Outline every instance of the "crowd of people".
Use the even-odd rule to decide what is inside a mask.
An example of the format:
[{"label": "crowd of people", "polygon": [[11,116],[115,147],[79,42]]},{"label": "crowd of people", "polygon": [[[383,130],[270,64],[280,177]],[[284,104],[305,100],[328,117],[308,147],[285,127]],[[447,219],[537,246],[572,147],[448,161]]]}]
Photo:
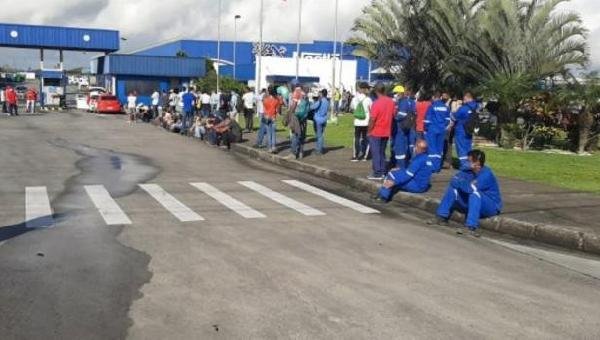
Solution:
[{"label": "crowd of people", "polygon": [[[308,127],[311,123],[316,138],[314,154],[321,155],[326,152],[325,135],[332,108],[344,104],[353,115],[354,125],[354,142],[352,162],[371,161],[372,171],[368,179],[382,182],[382,188],[373,199],[388,203],[398,191],[420,194],[430,191],[432,176],[451,166],[445,160],[453,140],[459,162],[459,171],[452,179],[432,224],[447,225],[453,209],[466,213],[465,225],[473,236],[478,236],[479,219],[501,214],[502,200],[497,180],[491,169],[487,166],[485,152],[473,149],[473,136],[478,126],[479,106],[471,92],[465,92],[462,100],[452,99],[448,93],[438,91],[430,95],[422,93],[414,95],[412,91],[399,85],[390,89],[381,83],[373,87],[366,83],[359,83],[355,94],[330,95],[329,90],[323,89],[316,94],[309,87],[291,83],[291,89],[286,86],[271,86],[257,93],[249,87],[242,93],[203,93],[189,89],[153,92],[151,105],[147,107],[139,103],[134,92],[128,96],[127,105],[131,124],[141,119],[173,132],[203,140],[212,145],[230,149],[232,143],[243,141],[243,133],[253,132],[255,116],[259,124],[254,148],[264,148],[271,153],[277,153],[277,125],[280,121],[289,131],[291,152],[289,158],[300,159],[304,158]],[[245,118],[244,130],[240,125],[240,116]]]}]

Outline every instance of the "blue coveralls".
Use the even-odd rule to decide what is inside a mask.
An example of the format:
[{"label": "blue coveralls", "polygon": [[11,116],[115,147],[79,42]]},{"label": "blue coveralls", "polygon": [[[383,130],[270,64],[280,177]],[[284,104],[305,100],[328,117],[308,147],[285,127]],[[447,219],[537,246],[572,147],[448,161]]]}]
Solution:
[{"label": "blue coveralls", "polygon": [[399,191],[414,193],[422,193],[428,191],[431,185],[431,179],[433,172],[432,164],[425,152],[416,156],[412,161],[410,165],[407,169],[401,169],[389,172],[385,180],[394,180],[395,186],[391,188],[382,187],[379,192],[379,196],[386,201],[390,201],[395,193]]},{"label": "blue coveralls", "polygon": [[455,122],[455,132],[454,139],[456,146],[457,155],[460,162],[460,170],[468,170],[468,162],[467,155],[472,150],[473,140],[473,136],[467,133],[465,129],[465,125],[469,120],[471,114],[477,114],[478,104],[474,101],[463,104],[458,111],[451,115],[451,119]]},{"label": "blue coveralls", "polygon": [[479,222],[480,218],[486,218],[499,215],[503,207],[501,195],[497,179],[490,168],[484,166],[476,176],[472,171],[460,171],[452,180],[447,190],[437,211],[437,215],[442,218],[447,219],[451,216],[453,210],[459,210],[467,215],[465,225],[471,230],[475,230],[479,228]]},{"label": "blue coveralls", "polygon": [[406,168],[413,151],[414,145],[416,141],[416,131],[414,126],[409,129],[402,129],[401,126],[403,121],[411,116],[416,119],[416,101],[409,97],[402,97],[397,104],[397,113],[395,117],[392,132],[392,141],[391,145],[392,149],[390,162],[392,166],[396,166],[402,168]]},{"label": "blue coveralls", "polygon": [[448,126],[450,122],[450,109],[443,100],[437,100],[432,103],[426,114],[425,122],[425,130],[426,132],[425,137],[428,144],[429,157],[433,164],[433,168],[434,172],[438,173],[442,170],[444,147],[445,139]]}]

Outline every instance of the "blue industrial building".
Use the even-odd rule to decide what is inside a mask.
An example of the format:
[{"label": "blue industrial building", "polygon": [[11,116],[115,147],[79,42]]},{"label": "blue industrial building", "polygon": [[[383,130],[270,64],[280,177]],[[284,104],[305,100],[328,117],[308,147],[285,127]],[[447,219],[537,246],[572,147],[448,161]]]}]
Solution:
[{"label": "blue industrial building", "polygon": [[[258,51],[257,43],[222,41],[220,51],[220,74],[233,77],[234,49],[235,44],[236,74],[236,79],[242,81],[250,81],[255,80],[256,66],[256,55]],[[136,55],[151,56],[174,56],[179,52],[184,52],[188,57],[217,59],[218,55],[217,49],[218,41],[196,40],[180,40],[137,52]],[[328,59],[332,57],[333,49],[333,41],[315,41],[313,43],[300,43],[300,53],[302,58],[323,58]],[[342,56],[344,60],[357,60],[357,80],[369,80],[369,60],[352,55],[354,47],[338,42],[337,51],[337,57]],[[263,56],[274,56],[291,58],[295,56],[297,47],[295,43],[264,43]]]},{"label": "blue industrial building", "polygon": [[135,91],[137,93],[139,102],[150,105],[151,101],[150,96],[156,90],[161,91],[184,86],[194,79],[205,75],[205,58],[185,58],[170,56],[152,56],[130,55],[111,54],[93,59],[93,72],[98,74],[98,85],[107,88],[117,96],[121,102],[125,104],[128,94]]}]

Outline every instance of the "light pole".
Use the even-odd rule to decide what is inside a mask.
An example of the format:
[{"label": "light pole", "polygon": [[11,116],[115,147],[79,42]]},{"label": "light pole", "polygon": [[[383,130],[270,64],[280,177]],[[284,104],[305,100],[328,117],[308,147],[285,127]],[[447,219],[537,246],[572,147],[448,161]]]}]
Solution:
[{"label": "light pole", "polygon": [[216,66],[217,74],[217,93],[221,92],[220,91],[220,63],[221,57],[220,53],[221,43],[221,16],[222,4],[222,0],[218,0],[218,33],[217,54],[217,68]]},{"label": "light pole", "polygon": [[236,69],[237,67],[236,56],[237,50],[236,52],[237,46],[237,23],[240,18],[241,20],[241,15],[235,15],[234,18],[234,34],[233,53],[233,79],[236,80]]},{"label": "light pole", "polygon": [[263,22],[264,0],[261,0],[260,3],[259,36],[259,44],[257,60],[258,68],[257,73],[256,88],[256,92],[257,96],[260,93],[261,89],[262,66],[262,60],[263,38]]},{"label": "light pole", "polygon": [[335,105],[336,83],[336,62],[337,46],[338,24],[338,0],[335,0],[335,4],[334,27],[334,41],[333,45],[332,66],[332,80],[331,107],[331,117],[335,117]]},{"label": "light pole", "polygon": [[298,83],[299,77],[300,54],[300,44],[302,25],[302,0],[299,0],[298,21],[297,43],[296,50],[296,71],[295,78]]}]

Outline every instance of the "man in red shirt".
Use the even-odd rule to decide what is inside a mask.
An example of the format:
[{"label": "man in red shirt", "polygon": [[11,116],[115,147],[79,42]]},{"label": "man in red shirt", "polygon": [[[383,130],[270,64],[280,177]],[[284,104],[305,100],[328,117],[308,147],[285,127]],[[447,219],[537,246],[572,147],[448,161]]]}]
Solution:
[{"label": "man in red shirt", "polygon": [[416,125],[417,139],[425,139],[425,126],[424,128],[425,122],[426,114],[429,108],[432,104],[428,95],[420,94],[418,100],[416,104]]},{"label": "man in red shirt", "polygon": [[269,87],[269,95],[265,98],[263,100],[264,115],[262,119],[262,123],[266,125],[268,145],[269,152],[275,154],[277,150],[276,145],[276,121],[277,117],[280,112],[282,105],[282,99],[278,95],[276,91],[273,87]]},{"label": "man in red shirt", "polygon": [[26,106],[26,112],[29,113],[34,113],[35,109],[35,103],[37,99],[37,92],[33,89],[28,89],[26,93],[26,101],[27,99]]},{"label": "man in red shirt", "polygon": [[6,88],[6,100],[8,108],[9,113],[12,117],[12,115],[18,116],[17,95],[15,91],[12,87],[11,87],[10,86]]},{"label": "man in red shirt", "polygon": [[372,151],[373,173],[367,178],[373,180],[383,180],[387,172],[385,152],[386,147],[391,134],[393,118],[396,110],[396,105],[392,98],[387,96],[385,85],[381,84],[376,84],[375,89],[377,99],[372,106],[370,114],[370,119],[368,132],[371,152]]}]

